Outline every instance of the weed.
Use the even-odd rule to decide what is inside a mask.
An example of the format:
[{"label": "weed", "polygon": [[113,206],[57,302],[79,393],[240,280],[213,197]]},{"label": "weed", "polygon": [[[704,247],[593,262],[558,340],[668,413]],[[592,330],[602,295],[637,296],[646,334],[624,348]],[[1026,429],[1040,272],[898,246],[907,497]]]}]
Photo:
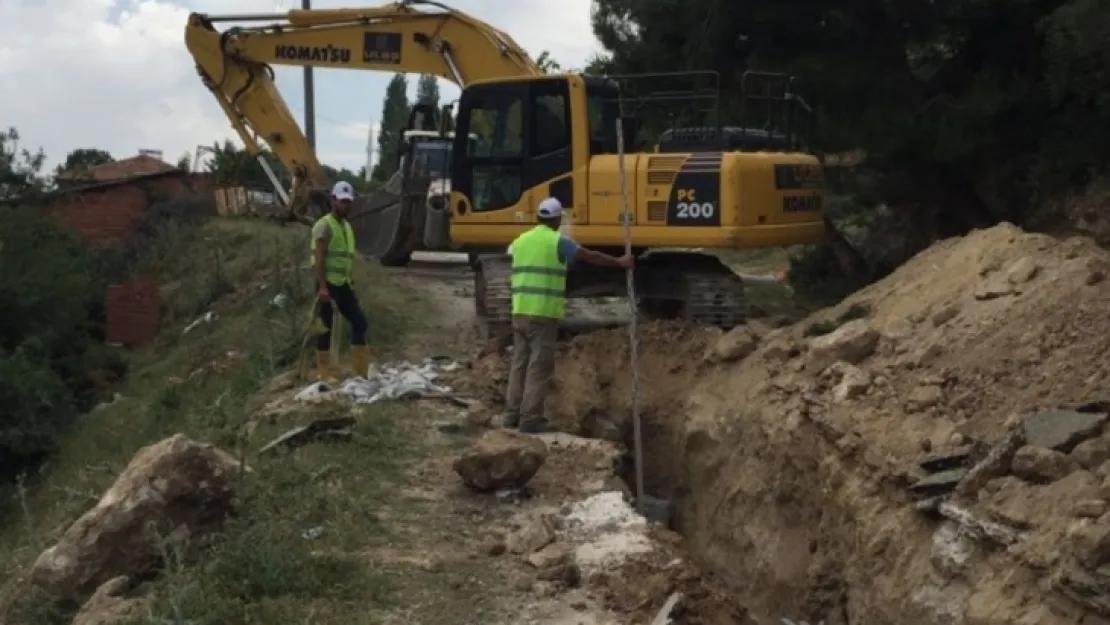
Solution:
[{"label": "weed", "polygon": [[359,585],[362,570],[355,562],[326,554],[314,555],[311,549],[312,543],[303,536],[303,532],[282,523],[266,522],[248,517],[229,535],[213,555],[211,561],[205,569],[206,576],[226,594],[245,602],[255,602],[265,598],[288,596],[314,596],[325,595],[349,598]]},{"label": "weed", "polygon": [[78,608],[71,603],[59,602],[39,589],[33,587],[18,595],[1,616],[0,621],[22,625],[71,625]]}]

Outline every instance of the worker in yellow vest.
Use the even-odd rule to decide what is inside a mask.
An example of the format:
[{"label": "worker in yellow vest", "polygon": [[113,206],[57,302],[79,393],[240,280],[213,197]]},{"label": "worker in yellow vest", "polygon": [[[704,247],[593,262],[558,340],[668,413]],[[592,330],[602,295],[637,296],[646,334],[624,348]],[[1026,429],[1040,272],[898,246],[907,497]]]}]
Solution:
[{"label": "worker in yellow vest", "polygon": [[317,370],[319,380],[335,382],[339,377],[333,369],[329,351],[334,313],[333,306],[352,325],[351,358],[356,375],[367,376],[369,364],[369,351],[367,345],[367,321],[353,288],[352,279],[356,250],[354,232],[347,219],[354,196],[353,186],[345,181],[339,181],[333,187],[330,199],[331,212],[316,221],[312,230],[312,252],[311,257],[316,279],[319,317],[325,328],[316,338]]},{"label": "worker in yellow vest", "polygon": [[540,203],[537,210],[538,224],[515,239],[509,249],[512,259],[511,285],[512,301],[513,350],[504,426],[528,433],[538,433],[548,429],[543,407],[553,379],[558,321],[564,317],[567,266],[574,260],[606,267],[631,268],[634,259],[629,253],[619,258],[583,247],[559,232],[563,210],[558,198],[547,198]]}]

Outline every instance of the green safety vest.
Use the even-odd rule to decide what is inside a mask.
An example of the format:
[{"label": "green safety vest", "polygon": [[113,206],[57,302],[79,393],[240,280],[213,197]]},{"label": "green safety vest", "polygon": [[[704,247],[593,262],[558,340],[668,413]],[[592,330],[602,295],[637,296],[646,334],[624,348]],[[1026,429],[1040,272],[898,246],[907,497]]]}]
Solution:
[{"label": "green safety vest", "polygon": [[519,236],[512,242],[512,274],[511,281],[512,303],[512,314],[561,319],[565,313],[566,264],[559,261],[558,254],[559,233],[544,225],[538,225]]},{"label": "green safety vest", "polygon": [[[326,269],[325,278],[331,285],[342,286],[350,282],[353,270],[355,253],[353,229],[348,221],[341,222],[330,213],[317,220],[317,225],[322,221],[327,223],[331,232],[328,248],[326,254]],[[313,235],[310,239],[310,256],[312,267],[316,265],[315,248],[316,239]]]}]

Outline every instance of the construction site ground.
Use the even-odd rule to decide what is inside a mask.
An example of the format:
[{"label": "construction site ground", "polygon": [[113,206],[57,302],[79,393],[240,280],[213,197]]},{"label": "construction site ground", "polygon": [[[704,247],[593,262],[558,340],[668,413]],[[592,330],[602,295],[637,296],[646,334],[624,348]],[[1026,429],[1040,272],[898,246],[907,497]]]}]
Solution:
[{"label": "construction site ground", "polygon": [[[1110,344],[1110,256],[1086,241],[1027,234],[1005,224],[934,245],[886,278],[829,309],[808,313],[773,283],[752,286],[761,311],[747,326],[727,333],[670,322],[643,323],[639,337],[646,490],[673,505],[672,527],[645,526],[616,508],[602,539],[577,534],[572,519],[602,511],[600,492],[628,492],[631,400],[629,343],[624,302],[574,303],[571,328],[561,345],[549,415],[559,432],[543,435],[549,456],[525,491],[482,494],[465,489],[452,467],[455,458],[496,425],[507,378],[507,354],[485,350],[474,331],[470,276],[464,265],[426,256],[404,270],[361,263],[357,287],[370,313],[372,342],[378,362],[455,362],[460,367],[442,377],[455,396],[357,405],[335,394],[309,403],[294,398],[304,385],[291,369],[310,300],[302,230],[224,219],[164,242],[167,325],[158,343],[134,355],[130,381],[117,398],[82,418],[54,461],[15,488],[0,539],[7,574],[0,589],[0,623],[129,623],[210,625],[235,623],[648,624],[673,593],[682,593],[672,623],[712,625],[755,623],[1035,625],[1110,623],[1110,432],[1105,432]],[[252,466],[238,487],[235,519],[216,545],[188,557],[167,552],[162,571],[129,590],[114,622],[48,600],[28,579],[36,558],[101,497],[138,449],[179,432],[226,449]],[[257,451],[290,427],[333,416],[355,416],[353,437],[272,456]],[[572,576],[545,577],[535,559],[559,542],[570,546],[580,561]],[[756,255],[754,269],[730,258],[739,273],[768,273],[767,255]]]}]

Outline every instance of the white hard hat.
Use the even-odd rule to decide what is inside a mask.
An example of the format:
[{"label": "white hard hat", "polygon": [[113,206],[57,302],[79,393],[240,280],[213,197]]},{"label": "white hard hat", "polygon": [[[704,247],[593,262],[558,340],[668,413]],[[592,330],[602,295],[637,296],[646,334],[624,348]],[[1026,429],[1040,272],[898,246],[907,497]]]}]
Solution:
[{"label": "white hard hat", "polygon": [[563,208],[561,203],[557,198],[549,197],[540,202],[537,212],[538,216],[542,218],[554,218],[562,216]]},{"label": "white hard hat", "polygon": [[354,190],[351,184],[345,181],[339,181],[333,186],[331,194],[337,199],[342,200],[353,200],[355,195]]}]

